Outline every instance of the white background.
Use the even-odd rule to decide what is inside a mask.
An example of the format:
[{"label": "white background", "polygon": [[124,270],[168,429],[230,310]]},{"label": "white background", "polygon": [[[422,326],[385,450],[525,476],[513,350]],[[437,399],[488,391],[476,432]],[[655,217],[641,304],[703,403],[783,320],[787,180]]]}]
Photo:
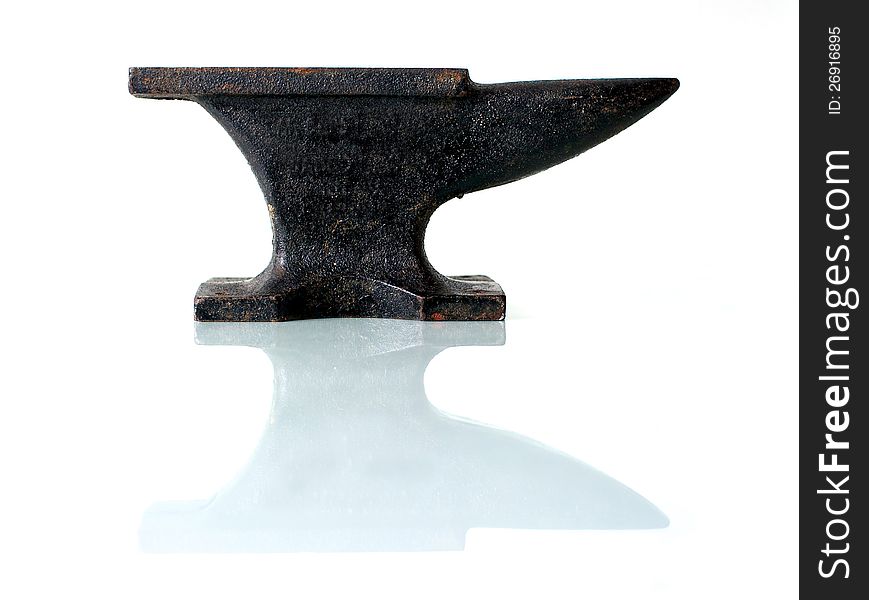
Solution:
[{"label": "white background", "polygon": [[[797,523],[797,3],[756,1],[279,3],[236,2],[16,3],[5,6],[0,24],[2,129],[0,251],[3,330],[0,406],[0,597],[176,598],[389,597],[795,598]],[[256,275],[269,259],[270,231],[260,191],[243,158],[223,130],[195,103],[138,100],[126,93],[128,66],[398,66],[467,67],[476,82],[597,77],[678,76],[683,86],[670,100],[633,127],[580,157],[534,177],[452,201],[434,215],[427,238],[429,258],[445,274],[486,273],[502,284],[508,295],[507,344],[501,348],[450,348],[434,360],[425,377],[428,396],[437,408],[530,436],[593,465],[648,498],[671,518],[668,529],[633,532],[471,531],[465,552],[386,554],[144,555],[137,550],[137,530],[142,513],[154,501],[210,497],[242,467],[258,439],[270,408],[271,369],[262,352],[241,348],[206,348],[193,344],[192,297],[198,283],[212,276]]]}]

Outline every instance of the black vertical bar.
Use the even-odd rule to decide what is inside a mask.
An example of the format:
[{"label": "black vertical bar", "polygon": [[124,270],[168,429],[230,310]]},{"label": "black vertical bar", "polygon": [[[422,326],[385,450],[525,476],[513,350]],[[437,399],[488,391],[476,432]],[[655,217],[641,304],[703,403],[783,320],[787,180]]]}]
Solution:
[{"label": "black vertical bar", "polygon": [[865,426],[869,367],[861,292],[869,293],[865,285],[869,268],[865,252],[867,231],[866,138],[869,134],[862,115],[869,107],[865,90],[868,25],[858,14],[864,12],[861,3],[813,1],[800,5],[800,318],[800,585],[802,597],[840,599],[865,598],[867,588],[866,535],[864,530],[867,498],[854,490],[867,484],[864,464],[869,445]]}]

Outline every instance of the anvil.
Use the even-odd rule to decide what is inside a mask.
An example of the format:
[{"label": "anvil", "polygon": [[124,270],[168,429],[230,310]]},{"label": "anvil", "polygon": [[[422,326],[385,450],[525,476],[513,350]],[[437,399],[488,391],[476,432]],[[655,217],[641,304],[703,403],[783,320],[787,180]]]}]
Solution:
[{"label": "anvil", "polygon": [[434,269],[425,255],[424,236],[430,217],[442,203],[465,194],[518,180],[574,157],[628,127],[666,100],[678,87],[678,80],[669,78],[541,81],[477,85],[464,69],[209,68],[131,68],[128,89],[137,97],[192,100],[200,104],[225,128],[249,162],[265,196],[273,230],[273,258],[263,273],[251,278],[216,278],[201,284],[195,299],[195,318],[200,321],[280,321],[325,317],[374,317],[425,320],[503,320],[507,303],[502,288],[487,276],[444,276]]}]

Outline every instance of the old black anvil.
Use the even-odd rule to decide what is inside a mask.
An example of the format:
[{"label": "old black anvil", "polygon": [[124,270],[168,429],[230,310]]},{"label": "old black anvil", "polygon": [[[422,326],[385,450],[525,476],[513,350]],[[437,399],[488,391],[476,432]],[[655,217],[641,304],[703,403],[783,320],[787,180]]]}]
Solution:
[{"label": "old black anvil", "polygon": [[246,157],[264,193],[273,227],[273,257],[267,268],[255,278],[214,278],[201,285],[195,298],[195,318],[200,321],[278,321],[324,317],[374,317],[428,320],[503,320],[506,298],[499,284],[484,276],[447,277],[437,272],[425,257],[424,234],[431,215],[441,204],[463,194],[515,181],[571,158],[609,138],[649,113],[679,88],[677,79],[560,80],[483,85],[472,82],[464,69],[195,68],[131,68],[129,75],[129,92],[138,97],[193,100],[199,103],[225,128]]}]

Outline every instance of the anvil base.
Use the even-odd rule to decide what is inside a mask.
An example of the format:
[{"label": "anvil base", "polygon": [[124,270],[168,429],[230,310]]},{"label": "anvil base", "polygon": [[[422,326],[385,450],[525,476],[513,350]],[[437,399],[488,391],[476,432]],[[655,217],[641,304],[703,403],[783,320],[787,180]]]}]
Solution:
[{"label": "anvil base", "polygon": [[415,320],[482,321],[503,320],[505,316],[506,298],[501,286],[486,276],[476,275],[445,278],[443,289],[421,295],[381,281],[331,275],[311,278],[304,284],[278,291],[262,291],[263,285],[254,278],[216,278],[208,280],[199,287],[195,300],[195,320],[200,321],[286,321],[311,318],[372,317]]}]

